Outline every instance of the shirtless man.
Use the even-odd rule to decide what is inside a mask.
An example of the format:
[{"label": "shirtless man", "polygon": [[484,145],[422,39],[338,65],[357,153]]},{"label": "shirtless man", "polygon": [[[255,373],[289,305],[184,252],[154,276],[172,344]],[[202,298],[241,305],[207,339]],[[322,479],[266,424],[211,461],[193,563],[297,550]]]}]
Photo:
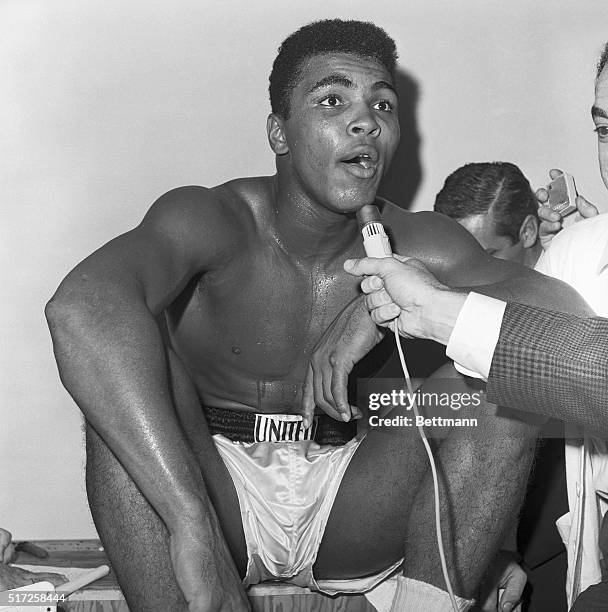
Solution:
[{"label": "shirtless man", "polygon": [[[245,610],[248,604],[240,577],[247,583],[274,575],[317,588],[315,580],[369,577],[401,564],[408,581],[396,596],[395,610],[418,609],[433,595],[445,596],[432,519],[433,498],[426,456],[415,431],[408,428],[375,429],[338,446],[319,446],[307,440],[240,444],[208,433],[253,419],[252,414],[304,415],[310,426],[312,408],[346,421],[359,412],[346,401],[346,380],[353,366],[383,337],[369,316],[355,278],[343,272],[343,260],[364,255],[354,212],[373,201],[400,137],[394,79],[396,55],[393,41],[374,25],[334,20],[306,26],[284,41],[273,67],[270,89],[272,109],[266,128],[277,166],[276,176],[240,179],[209,189],[188,186],[169,192],[154,203],[140,225],[94,252],[68,275],[46,308],[61,378],[87,419],[87,488],[92,512],[131,610]],[[470,599],[519,505],[533,450],[532,426],[498,418],[481,426],[477,436],[461,430],[446,431],[437,442],[443,480],[444,526],[450,569],[457,594]],[[481,291],[586,314],[586,307],[575,293],[559,283],[486,255],[464,228],[434,213],[409,214],[384,202],[383,219],[392,230],[393,249],[423,259],[443,282],[459,286],[500,282]],[[276,487],[266,485],[267,465],[278,474]],[[309,436],[301,422],[296,424],[300,439]],[[239,477],[250,466],[257,480]],[[271,510],[282,503],[288,518]],[[160,332],[163,313],[168,333]]]}]

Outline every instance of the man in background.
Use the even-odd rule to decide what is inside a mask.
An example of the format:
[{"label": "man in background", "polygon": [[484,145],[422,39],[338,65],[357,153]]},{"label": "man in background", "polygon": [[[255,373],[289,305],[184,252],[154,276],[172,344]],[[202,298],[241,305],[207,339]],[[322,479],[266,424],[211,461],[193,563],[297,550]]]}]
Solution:
[{"label": "man in background", "polygon": [[[608,586],[605,561],[608,550],[608,525],[606,521],[608,506],[608,443],[595,430],[567,425],[566,433],[568,437],[565,448],[566,471],[570,512],[559,520],[558,527],[566,545],[568,558],[567,591],[568,604],[576,610],[589,612],[608,608]],[[608,317],[608,215],[597,215],[597,209],[581,196],[577,196],[577,206],[587,218],[557,235],[543,254],[536,267],[538,271],[566,282],[577,290],[599,316]],[[602,52],[596,69],[595,98],[591,111],[597,137],[599,169],[603,182],[608,189],[608,42]],[[550,178],[555,178],[559,171],[552,170]],[[547,194],[539,194],[544,201]],[[555,223],[560,221],[553,217]]]},{"label": "man in background", "polygon": [[527,179],[516,165],[508,162],[485,162],[467,164],[459,168],[447,177],[443,187],[436,196],[434,210],[455,220],[472,234],[488,254],[498,258],[510,260],[533,268],[542,251],[539,236],[538,202]]}]

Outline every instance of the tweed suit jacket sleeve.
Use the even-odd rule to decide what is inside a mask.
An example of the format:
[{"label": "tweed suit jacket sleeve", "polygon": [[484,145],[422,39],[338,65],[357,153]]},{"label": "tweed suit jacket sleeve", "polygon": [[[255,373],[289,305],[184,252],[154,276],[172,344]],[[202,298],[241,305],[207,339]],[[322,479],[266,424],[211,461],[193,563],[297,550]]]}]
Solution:
[{"label": "tweed suit jacket sleeve", "polygon": [[608,319],[596,317],[587,319],[509,302],[506,308],[488,379],[487,391],[488,401],[505,406],[526,404],[541,414],[580,424],[594,433],[608,434]]}]

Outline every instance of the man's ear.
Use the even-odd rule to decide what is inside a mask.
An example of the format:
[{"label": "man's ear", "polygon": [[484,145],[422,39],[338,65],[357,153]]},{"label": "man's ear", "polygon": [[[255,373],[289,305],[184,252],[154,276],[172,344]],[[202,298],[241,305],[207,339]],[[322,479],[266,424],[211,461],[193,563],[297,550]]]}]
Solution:
[{"label": "man's ear", "polygon": [[268,116],[267,123],[267,132],[269,144],[276,155],[283,155],[289,152],[289,149],[286,140],[284,125],[284,119],[272,113]]},{"label": "man's ear", "polygon": [[531,214],[526,216],[520,227],[519,234],[519,238],[524,248],[530,248],[537,242],[539,229],[538,218],[534,215]]}]

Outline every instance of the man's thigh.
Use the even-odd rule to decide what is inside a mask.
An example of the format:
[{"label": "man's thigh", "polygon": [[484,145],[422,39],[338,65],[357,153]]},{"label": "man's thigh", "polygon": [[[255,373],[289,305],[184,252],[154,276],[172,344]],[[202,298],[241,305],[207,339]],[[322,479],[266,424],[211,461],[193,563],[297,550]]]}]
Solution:
[{"label": "man's thigh", "polygon": [[[414,427],[372,428],[354,456],[344,477],[329,518],[315,567],[317,578],[345,578],[371,574],[384,569],[404,556],[427,557],[439,566],[434,521],[434,501],[428,459],[418,432]],[[503,526],[518,512],[534,451],[534,427],[509,418],[486,418],[492,405],[482,405],[476,408],[459,411],[458,416],[478,417],[478,426],[474,428],[427,428],[440,477],[443,531],[447,549],[454,548],[453,560],[458,566],[465,565],[465,558],[477,545],[476,562],[480,565],[487,564],[495,553]],[[451,392],[470,393],[475,389],[449,365],[441,369],[423,385],[423,390],[440,392],[448,387]],[[412,417],[411,411],[397,407],[389,415]],[[462,538],[468,538],[468,543],[462,551]],[[446,388],[445,378],[452,379]],[[487,546],[479,543],[488,540]]]}]

